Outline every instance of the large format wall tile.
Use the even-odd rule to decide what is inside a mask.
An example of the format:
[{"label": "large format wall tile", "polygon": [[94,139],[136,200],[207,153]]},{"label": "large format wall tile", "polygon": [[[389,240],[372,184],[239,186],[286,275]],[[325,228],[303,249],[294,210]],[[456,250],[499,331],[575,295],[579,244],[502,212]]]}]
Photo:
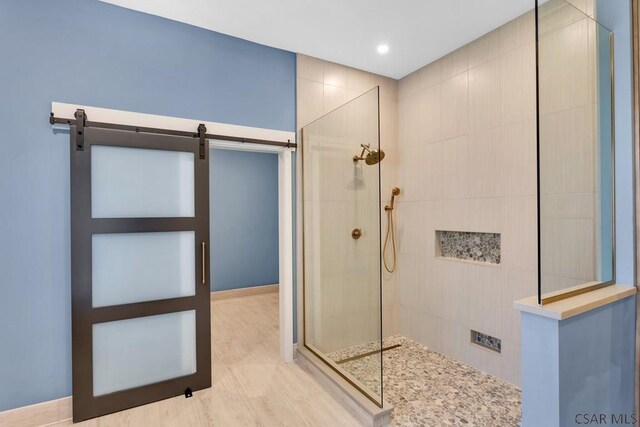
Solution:
[{"label": "large format wall tile", "polygon": [[[519,316],[512,306],[513,300],[534,294],[537,287],[536,189],[535,58],[533,14],[529,13],[485,35],[466,46],[415,72],[400,81],[399,113],[398,180],[403,192],[397,210],[400,258],[397,282],[399,296],[398,315],[399,332],[482,370],[519,385]],[[490,266],[467,261],[440,258],[435,235],[438,230],[501,234],[501,264]],[[471,342],[471,329],[502,340],[502,353],[482,348]],[[439,337],[433,332],[439,328]]]},{"label": "large format wall tile", "polygon": [[468,72],[463,72],[442,82],[442,135],[443,139],[447,139],[466,134],[468,129]]},{"label": "large format wall tile", "polygon": [[500,66],[499,62],[495,60],[491,60],[475,67],[469,70],[469,130],[473,132],[489,128],[494,128],[500,124],[501,114],[500,104],[502,87],[500,77]]}]

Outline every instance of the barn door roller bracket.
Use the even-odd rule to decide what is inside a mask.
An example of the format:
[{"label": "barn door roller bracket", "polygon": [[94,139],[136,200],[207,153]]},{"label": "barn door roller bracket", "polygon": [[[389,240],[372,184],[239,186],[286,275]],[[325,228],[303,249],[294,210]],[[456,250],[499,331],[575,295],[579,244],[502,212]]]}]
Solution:
[{"label": "barn door roller bracket", "polygon": [[76,151],[84,151],[84,139],[85,127],[87,116],[83,109],[77,109],[74,115],[76,122]]},{"label": "barn door roller bracket", "polygon": [[199,153],[200,159],[205,159],[206,157],[206,132],[207,130],[205,125],[203,124],[199,124],[198,129],[197,127],[199,139]]}]

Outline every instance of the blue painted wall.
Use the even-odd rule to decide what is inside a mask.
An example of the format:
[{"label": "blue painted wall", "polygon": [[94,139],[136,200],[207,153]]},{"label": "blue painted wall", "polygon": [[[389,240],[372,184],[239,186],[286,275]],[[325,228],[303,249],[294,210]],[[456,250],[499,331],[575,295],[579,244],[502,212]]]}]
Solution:
[{"label": "blue painted wall", "polygon": [[[532,427],[543,426],[550,427],[558,425],[560,408],[559,383],[559,337],[558,322],[552,319],[522,312],[521,317],[522,339],[522,357],[521,361],[522,371],[522,401],[523,427]],[[542,412],[540,408],[546,408]]]},{"label": "blue painted wall", "polygon": [[634,411],[635,321],[635,295],[625,299],[565,320],[558,322],[559,329],[558,334],[560,359],[559,363],[560,427],[579,425],[576,421],[576,413],[606,414],[612,424],[610,414],[626,414],[629,421]]},{"label": "blue painted wall", "polygon": [[622,300],[562,321],[555,320],[527,313],[522,313],[522,353],[523,427],[565,427],[586,424],[580,414],[594,415],[605,414],[609,425],[621,425],[612,423],[611,415],[626,414],[629,421],[634,410],[635,320],[635,295]]},{"label": "blue painted wall", "polygon": [[215,149],[211,150],[210,163],[210,177],[211,287],[212,291],[216,291],[279,283],[278,206],[278,155],[270,153],[255,153]]},{"label": "blue painted wall", "polygon": [[295,127],[295,55],[205,30],[90,0],[1,0],[0,5],[0,98],[0,341],[0,411],[11,408],[71,395],[69,167],[68,135],[54,135],[47,121],[51,102],[55,101],[293,131]]}]

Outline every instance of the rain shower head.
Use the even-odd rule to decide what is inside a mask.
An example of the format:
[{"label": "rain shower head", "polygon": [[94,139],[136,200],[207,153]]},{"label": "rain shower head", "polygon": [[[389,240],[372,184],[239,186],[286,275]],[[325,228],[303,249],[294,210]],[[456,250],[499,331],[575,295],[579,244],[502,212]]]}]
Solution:
[{"label": "rain shower head", "polygon": [[385,155],[384,151],[380,150],[374,150],[370,152],[366,155],[365,162],[368,165],[374,165],[382,161],[385,156]]},{"label": "rain shower head", "polygon": [[[374,165],[380,162],[384,159],[385,155],[384,150],[370,150],[370,144],[364,145],[366,144],[360,144],[363,149],[360,156],[354,155],[353,160],[355,162],[362,160],[364,160],[367,165]],[[364,157],[365,150],[367,153],[366,157]]]}]

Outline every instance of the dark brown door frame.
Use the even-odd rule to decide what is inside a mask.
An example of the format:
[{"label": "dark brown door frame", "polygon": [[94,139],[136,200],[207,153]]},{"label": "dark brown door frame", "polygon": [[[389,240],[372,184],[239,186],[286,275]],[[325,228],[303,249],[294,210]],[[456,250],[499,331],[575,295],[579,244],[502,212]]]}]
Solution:
[{"label": "dark brown door frame", "polygon": [[[184,394],[187,389],[194,391],[211,386],[210,311],[209,271],[204,254],[195,257],[196,280],[194,296],[92,308],[92,234],[101,233],[155,232],[170,231],[195,231],[195,254],[200,254],[202,242],[209,248],[209,149],[204,150],[204,159],[201,155],[198,138],[149,134],[72,125],[70,142],[71,190],[71,250],[72,294],[73,416],[75,422]],[[189,152],[194,153],[195,187],[195,218],[91,218],[91,148],[93,144],[101,145]],[[97,323],[176,312],[196,310],[196,373],[186,376],[95,397],[93,393],[93,360],[92,327]]]}]

